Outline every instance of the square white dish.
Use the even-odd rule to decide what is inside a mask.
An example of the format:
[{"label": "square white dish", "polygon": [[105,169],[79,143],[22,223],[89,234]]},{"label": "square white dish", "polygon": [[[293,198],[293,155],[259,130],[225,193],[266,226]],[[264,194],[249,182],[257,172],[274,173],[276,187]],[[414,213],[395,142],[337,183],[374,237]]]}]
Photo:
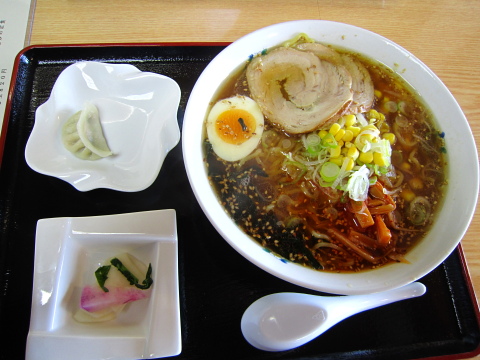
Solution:
[{"label": "square white dish", "polygon": [[[175,209],[90,217],[40,219],[37,224],[31,318],[26,350],[26,360],[48,360],[141,359],[157,358],[178,355],[181,351],[181,339],[178,278],[178,252]],[[74,312],[78,309],[81,289],[85,274],[94,272],[99,263],[122,252],[128,252],[146,264],[151,263],[153,271],[152,276],[154,282],[150,298],[130,303],[116,319],[102,323],[80,323],[73,319]]]},{"label": "square white dish", "polygon": [[[49,99],[36,110],[34,127],[26,145],[25,158],[29,166],[34,170],[42,174],[53,176],[68,182],[81,192],[99,188],[107,188],[127,192],[140,191],[151,185],[156,179],[167,154],[179,142],[180,132],[177,120],[177,114],[181,92],[177,83],[169,77],[154,73],[144,72],[129,64],[112,64],[90,61],[82,61],[70,65],[60,73],[52,89]],[[63,146],[61,133],[63,125],[72,115],[81,110],[88,101],[97,107],[104,135],[113,155],[96,161],[78,159]]]}]

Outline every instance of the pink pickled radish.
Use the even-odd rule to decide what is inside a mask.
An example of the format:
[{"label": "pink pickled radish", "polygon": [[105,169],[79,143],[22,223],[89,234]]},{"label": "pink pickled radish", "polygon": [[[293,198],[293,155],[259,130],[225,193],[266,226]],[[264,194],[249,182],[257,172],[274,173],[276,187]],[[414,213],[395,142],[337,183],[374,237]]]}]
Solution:
[{"label": "pink pickled radish", "polygon": [[126,287],[113,287],[109,288],[109,292],[105,292],[100,288],[96,286],[87,286],[83,287],[80,303],[81,308],[89,312],[95,312],[117,305],[121,305],[130,302],[143,299],[149,297],[149,292],[132,286]]}]

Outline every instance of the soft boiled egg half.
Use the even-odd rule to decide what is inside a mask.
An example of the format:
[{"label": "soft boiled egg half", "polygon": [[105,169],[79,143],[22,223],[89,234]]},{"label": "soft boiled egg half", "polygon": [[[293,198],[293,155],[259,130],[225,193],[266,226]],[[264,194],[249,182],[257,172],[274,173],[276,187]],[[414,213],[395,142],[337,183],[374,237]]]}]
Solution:
[{"label": "soft boiled egg half", "polygon": [[236,95],[236,96],[228,98],[218,101],[212,108],[208,116],[206,123],[207,135],[215,153],[221,158],[227,161],[237,161],[249,155],[257,146],[261,138],[264,127],[264,118],[261,110],[257,103],[249,97]]}]

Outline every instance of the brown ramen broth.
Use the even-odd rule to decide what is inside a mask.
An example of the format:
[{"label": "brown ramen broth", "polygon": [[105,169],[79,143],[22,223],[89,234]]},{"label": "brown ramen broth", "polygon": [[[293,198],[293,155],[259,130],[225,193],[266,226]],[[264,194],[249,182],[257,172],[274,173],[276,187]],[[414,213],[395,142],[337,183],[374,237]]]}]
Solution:
[{"label": "brown ramen broth", "polygon": [[[407,262],[404,256],[426,233],[432,223],[446,183],[443,134],[436,129],[430,112],[411,88],[393,71],[371,59],[336,48],[337,53],[355,60],[367,69],[373,83],[374,99],[370,106],[354,116],[379,130],[379,138],[390,139],[391,151],[386,163],[368,162],[366,155],[354,158],[354,169],[345,172],[350,175],[364,164],[368,174],[368,189],[365,200],[353,200],[344,189],[348,180],[344,170],[350,142],[340,139],[335,144],[341,148],[339,167],[345,176],[332,186],[332,179],[326,180],[319,175],[322,162],[329,161],[334,162],[331,149],[325,149],[309,143],[311,133],[323,140],[331,131],[331,123],[306,133],[293,134],[286,131],[266,115],[262,137],[255,150],[239,161],[226,161],[216,155],[207,137],[204,148],[209,179],[226,211],[242,230],[265,248],[288,260],[319,270],[341,272],[371,269],[393,262]],[[243,69],[228,78],[211,103],[236,95],[252,96]],[[353,116],[343,109],[335,121],[347,129],[345,122]],[[246,62],[246,68],[252,59]]]}]

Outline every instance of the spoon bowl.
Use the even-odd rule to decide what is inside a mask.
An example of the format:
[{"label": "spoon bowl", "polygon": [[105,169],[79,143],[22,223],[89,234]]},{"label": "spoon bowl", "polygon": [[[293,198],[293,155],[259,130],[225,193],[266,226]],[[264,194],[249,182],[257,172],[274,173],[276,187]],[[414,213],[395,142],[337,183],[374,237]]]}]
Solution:
[{"label": "spoon bowl", "polygon": [[246,340],[253,346],[261,350],[270,351],[283,351],[292,349],[303,345],[314,339],[333,326],[348,317],[361,312],[398,301],[421,296],[426,292],[426,287],[418,281],[405,286],[387,291],[364,295],[342,296],[334,296],[330,297],[296,293],[279,293],[268,295],[257,300],[248,307],[241,318],[241,330]]}]

